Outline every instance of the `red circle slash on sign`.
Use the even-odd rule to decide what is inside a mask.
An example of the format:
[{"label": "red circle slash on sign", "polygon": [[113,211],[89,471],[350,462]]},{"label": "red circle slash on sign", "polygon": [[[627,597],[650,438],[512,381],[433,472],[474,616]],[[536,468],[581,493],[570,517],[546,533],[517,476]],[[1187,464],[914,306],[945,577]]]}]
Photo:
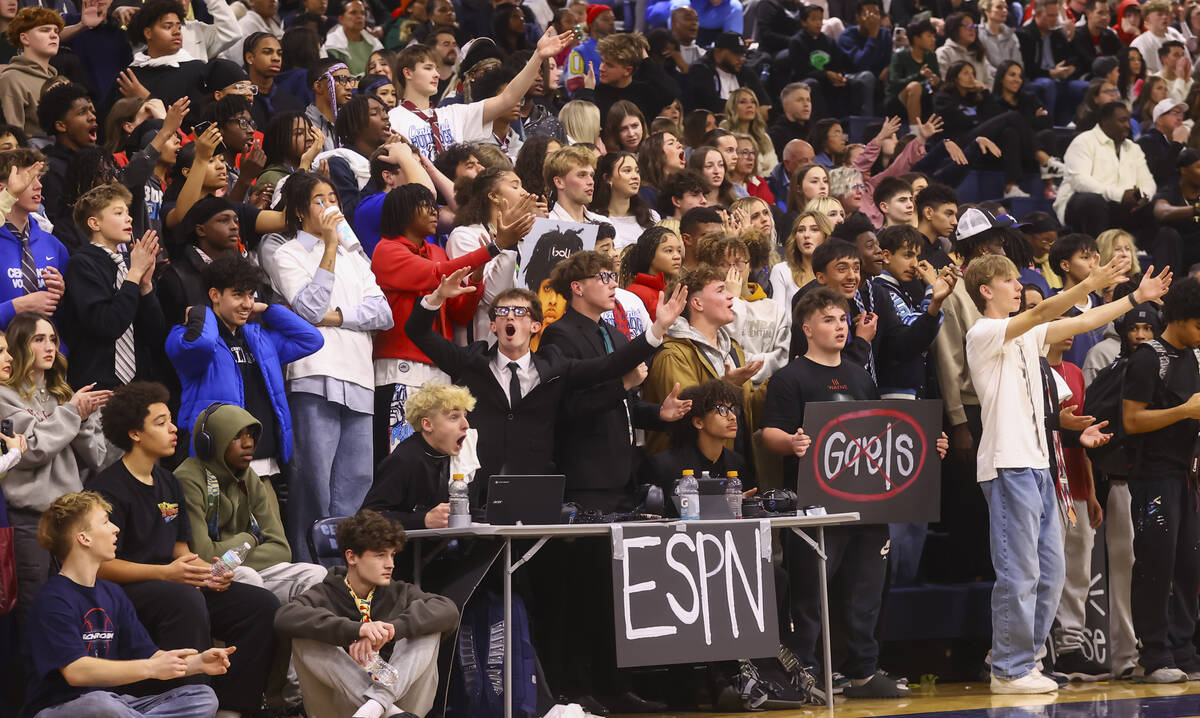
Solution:
[{"label": "red circle slash on sign", "polygon": [[[859,502],[886,500],[896,496],[910,486],[920,474],[924,464],[928,446],[926,434],[918,422],[906,412],[889,409],[868,409],[844,414],[830,421],[819,433],[810,450],[813,463],[813,472],[819,486],[825,493],[844,500]],[[890,489],[880,493],[853,493],[834,488],[830,483],[853,462],[847,462],[834,476],[824,477],[820,459],[824,455],[823,448],[832,430],[840,428],[847,436],[847,443],[856,446],[862,458],[874,466],[875,470],[891,485]],[[898,426],[903,426],[903,433],[913,435],[917,440],[917,445],[913,448],[917,455],[917,462],[910,476],[902,477],[899,482],[887,475],[879,464],[865,449],[879,439],[891,428],[894,432]],[[881,417],[890,420],[878,434],[864,441],[855,437],[855,433],[849,430],[846,424],[858,419]]]}]

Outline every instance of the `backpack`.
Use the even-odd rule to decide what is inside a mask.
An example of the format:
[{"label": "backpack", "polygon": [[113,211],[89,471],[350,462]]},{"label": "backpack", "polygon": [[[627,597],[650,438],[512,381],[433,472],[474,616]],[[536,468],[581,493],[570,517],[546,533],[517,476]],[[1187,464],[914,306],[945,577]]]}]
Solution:
[{"label": "backpack", "polygon": [[[1140,451],[1140,440],[1125,433],[1123,423],[1122,406],[1126,373],[1132,358],[1120,355],[1111,364],[1100,371],[1086,389],[1083,414],[1095,417],[1097,422],[1109,421],[1107,429],[1113,434],[1112,440],[1103,446],[1085,449],[1094,469],[1109,475],[1121,477],[1129,476]],[[1166,379],[1171,360],[1159,340],[1151,340],[1145,343],[1156,353],[1159,363],[1158,377],[1161,383]],[[1200,360],[1200,349],[1192,349],[1199,364]]]},{"label": "backpack", "polygon": [[[446,715],[468,718],[502,718],[504,714],[504,621],[503,598],[492,590],[480,594],[464,608],[457,639],[457,654]],[[538,699],[535,652],[531,642],[527,611],[521,598],[513,594],[512,605],[513,716],[528,716],[536,714]]]}]

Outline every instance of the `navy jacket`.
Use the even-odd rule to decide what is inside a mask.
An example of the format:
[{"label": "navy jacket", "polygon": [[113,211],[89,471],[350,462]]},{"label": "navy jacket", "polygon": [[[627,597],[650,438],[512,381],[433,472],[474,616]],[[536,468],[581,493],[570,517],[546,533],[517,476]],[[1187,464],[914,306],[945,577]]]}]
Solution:
[{"label": "navy jacket", "polygon": [[[220,336],[217,319],[210,306],[202,312],[193,310],[187,324],[175,326],[169,333],[166,343],[166,352],[180,378],[182,392],[178,426],[193,426],[199,413],[214,402],[223,402],[244,408],[243,378],[232,353]],[[285,393],[283,366],[314,353],[323,347],[324,340],[319,330],[282,305],[272,304],[264,314],[262,323],[249,322],[241,329],[263,376],[279,427],[281,458],[289,460],[292,452],[291,417]]]}]

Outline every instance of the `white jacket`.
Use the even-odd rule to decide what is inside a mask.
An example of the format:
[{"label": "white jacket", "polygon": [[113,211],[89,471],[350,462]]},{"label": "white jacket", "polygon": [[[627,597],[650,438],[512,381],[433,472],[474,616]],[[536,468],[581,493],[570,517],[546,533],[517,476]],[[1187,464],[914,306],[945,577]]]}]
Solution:
[{"label": "white jacket", "polygon": [[241,38],[225,50],[222,54],[224,58],[234,62],[240,66],[243,64],[242,52],[244,39],[257,32],[268,32],[280,40],[283,35],[283,29],[277,17],[265,19],[255,11],[249,11],[238,21]]},{"label": "white jacket", "polygon": [[[340,24],[334,26],[327,34],[322,50],[327,55],[331,52],[336,52],[338,57],[349,57],[349,41],[345,34],[344,28]],[[373,52],[383,49],[382,43],[372,35],[364,30],[361,34],[362,39],[370,44]]]},{"label": "white jacket", "polygon": [[1054,204],[1055,211],[1060,221],[1065,222],[1065,211],[1069,200],[1077,192],[1095,193],[1101,195],[1110,201],[1119,202],[1126,190],[1136,187],[1147,197],[1154,197],[1157,187],[1146,162],[1142,149],[1130,139],[1125,139],[1121,145],[1119,159],[1113,141],[1098,126],[1078,135],[1070,144],[1064,156],[1067,171]]},{"label": "white jacket", "polygon": [[[342,327],[318,327],[324,338],[324,346],[315,353],[287,365],[287,380],[311,376],[327,376],[371,389],[375,386],[372,358],[373,346],[371,331],[391,328],[392,320],[383,293],[377,284],[368,260],[361,250],[351,251],[339,245],[331,289],[328,293],[324,310],[341,309],[346,324]],[[267,271],[273,286],[289,303],[299,309],[297,295],[311,284],[329,286],[318,275],[328,278],[329,273],[319,268],[324,249],[323,243],[318,240],[307,250],[299,237],[287,241],[275,251]],[[315,317],[300,315],[313,323]]]},{"label": "white jacket", "polygon": [[727,328],[731,337],[741,345],[745,353],[747,362],[762,360],[764,365],[751,379],[756,386],[767,380],[773,373],[786,365],[789,360],[789,349],[791,330],[791,313],[777,302],[768,297],[757,284],[751,284],[751,299],[735,298],[733,306],[735,320]]},{"label": "white jacket", "polygon": [[[182,30],[183,42],[182,47],[195,59],[206,62],[221,55],[224,51],[241,42],[243,37],[237,16],[225,0],[204,0],[205,5],[213,19],[212,25],[194,19],[186,21]],[[241,64],[239,55],[237,62]]]}]

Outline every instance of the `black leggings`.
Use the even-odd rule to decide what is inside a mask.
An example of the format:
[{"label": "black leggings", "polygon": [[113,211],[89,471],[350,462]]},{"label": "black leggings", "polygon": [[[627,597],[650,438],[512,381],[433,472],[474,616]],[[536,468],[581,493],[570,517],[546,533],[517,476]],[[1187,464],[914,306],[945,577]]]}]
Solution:
[{"label": "black leggings", "polygon": [[[224,591],[218,592],[173,582],[155,580],[125,584],[121,586],[133,604],[140,620],[159,649],[193,648],[201,652],[211,647],[213,637],[238,648],[231,658],[227,674],[212,677],[211,682],[221,708],[252,716],[260,710],[274,658],[277,642],[272,620],[280,603],[270,591],[242,583],[233,583]],[[163,681],[151,681],[150,692],[157,693],[164,691]],[[195,675],[184,682],[203,682],[205,677]]]}]

